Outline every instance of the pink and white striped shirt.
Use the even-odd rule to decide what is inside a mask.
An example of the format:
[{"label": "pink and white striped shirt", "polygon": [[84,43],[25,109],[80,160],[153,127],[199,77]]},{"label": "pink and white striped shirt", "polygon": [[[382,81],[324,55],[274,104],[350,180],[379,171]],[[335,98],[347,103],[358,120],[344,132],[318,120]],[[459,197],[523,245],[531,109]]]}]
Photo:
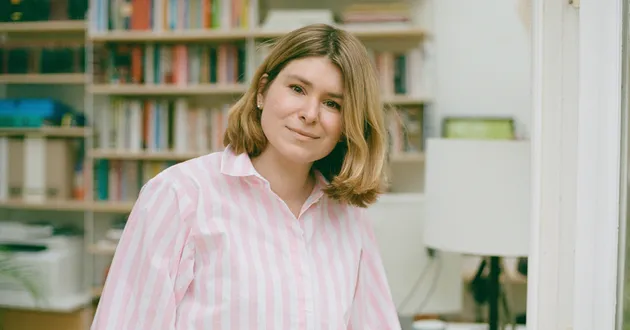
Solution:
[{"label": "pink and white striped shirt", "polygon": [[320,175],[315,188],[296,219],[284,202],[273,193],[267,181],[257,173],[246,154],[235,155],[229,147],[222,152],[214,153],[172,166],[145,184],[131,214],[114,257],[91,330],[157,330],[194,329],[249,330],[258,329],[281,330],[317,330],[321,329],[388,330],[401,328],[372,230],[364,209],[338,203],[327,197],[322,190],[327,181]]}]

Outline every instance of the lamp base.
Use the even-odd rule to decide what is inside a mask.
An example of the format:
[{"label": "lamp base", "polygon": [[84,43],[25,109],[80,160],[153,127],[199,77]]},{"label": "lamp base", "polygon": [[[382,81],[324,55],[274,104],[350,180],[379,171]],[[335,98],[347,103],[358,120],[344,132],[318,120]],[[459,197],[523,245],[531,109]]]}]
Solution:
[{"label": "lamp base", "polygon": [[489,330],[499,330],[499,305],[500,287],[500,283],[499,279],[501,270],[500,264],[501,262],[501,258],[493,255],[490,259],[490,265],[488,293],[489,293],[488,300],[489,304],[488,317]]},{"label": "lamp base", "polygon": [[[484,321],[483,319],[478,317],[477,321],[480,322],[487,322],[489,326],[489,330],[499,330],[499,302],[501,295],[501,289],[499,280],[501,271],[501,257],[493,256],[488,258],[484,258],[479,266],[472,284],[473,286],[473,294],[478,304],[488,303],[488,311],[487,320]],[[486,265],[489,267],[489,275],[487,278],[483,276]]]}]

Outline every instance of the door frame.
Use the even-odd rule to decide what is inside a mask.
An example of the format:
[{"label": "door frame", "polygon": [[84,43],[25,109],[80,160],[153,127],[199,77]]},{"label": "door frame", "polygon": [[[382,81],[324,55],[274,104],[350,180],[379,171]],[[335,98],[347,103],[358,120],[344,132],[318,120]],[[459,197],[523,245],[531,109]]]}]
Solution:
[{"label": "door frame", "polygon": [[533,198],[529,264],[527,321],[529,330],[566,329],[584,330],[599,329],[615,329],[617,304],[619,227],[621,214],[620,199],[624,193],[620,188],[622,153],[622,95],[621,90],[623,10],[623,0],[581,0],[577,6],[568,0],[533,0],[533,49],[532,184]]},{"label": "door frame", "polygon": [[622,91],[623,5],[623,0],[584,0],[580,8],[580,77],[578,157],[578,173],[575,260],[574,329],[616,329],[618,269],[619,227],[621,213],[621,173],[623,136],[622,127]]}]

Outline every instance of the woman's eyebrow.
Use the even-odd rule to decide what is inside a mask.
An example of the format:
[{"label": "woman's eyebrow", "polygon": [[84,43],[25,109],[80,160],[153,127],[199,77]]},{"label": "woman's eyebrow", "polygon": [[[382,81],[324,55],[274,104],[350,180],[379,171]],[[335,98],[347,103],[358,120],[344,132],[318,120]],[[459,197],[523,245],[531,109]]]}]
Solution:
[{"label": "woman's eyebrow", "polygon": [[[313,87],[313,83],[308,80],[307,79],[295,74],[288,74],[287,77],[291,79],[294,79],[299,81],[305,85],[309,87]],[[335,93],[329,92],[327,94],[332,97],[335,98],[339,99],[343,99],[343,95],[339,93]]]}]

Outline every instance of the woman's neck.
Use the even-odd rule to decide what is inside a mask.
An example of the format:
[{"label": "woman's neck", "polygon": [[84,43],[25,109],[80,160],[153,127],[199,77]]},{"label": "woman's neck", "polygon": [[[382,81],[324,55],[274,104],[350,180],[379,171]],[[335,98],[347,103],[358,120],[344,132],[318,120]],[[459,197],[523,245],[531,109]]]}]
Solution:
[{"label": "woman's neck", "polygon": [[286,202],[290,200],[294,201],[297,199],[306,200],[312,191],[314,184],[314,177],[311,173],[311,168],[312,164],[298,164],[288,161],[272,148],[268,147],[258,156],[252,159],[252,163],[257,172],[265,178],[270,184],[272,190],[282,199]]}]

